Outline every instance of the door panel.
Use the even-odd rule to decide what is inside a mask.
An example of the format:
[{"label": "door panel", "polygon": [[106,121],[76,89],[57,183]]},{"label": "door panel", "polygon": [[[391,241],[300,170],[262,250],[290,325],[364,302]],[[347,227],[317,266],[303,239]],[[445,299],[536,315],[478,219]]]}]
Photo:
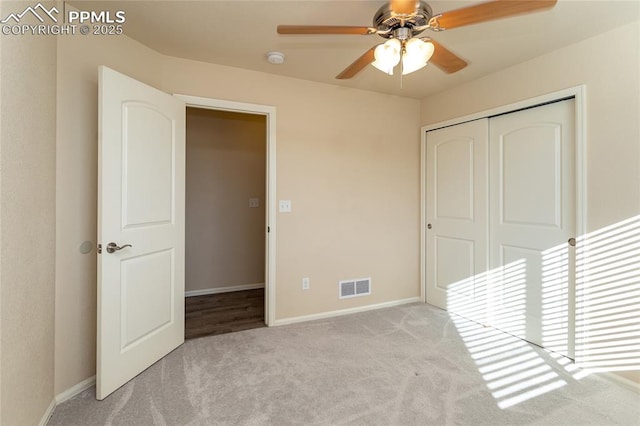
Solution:
[{"label": "door panel", "polygon": [[[549,347],[565,355],[573,356],[573,338],[570,334],[573,327],[573,318],[570,307],[573,303],[573,278],[569,276],[573,259],[568,255],[567,240],[575,234],[574,101],[568,100],[492,118],[489,123],[490,181],[489,223],[490,267],[497,272],[490,284],[488,302],[492,312],[488,319],[490,324],[539,345]],[[558,329],[568,330],[562,339],[558,339]]]},{"label": "door panel", "polygon": [[[435,238],[435,252],[436,256],[435,265],[435,287],[446,292],[452,285],[475,275],[474,256],[474,241],[437,236]],[[463,289],[459,287],[454,290],[463,292],[472,298],[473,292],[469,288]],[[452,264],[451,259],[456,259],[455,265]]]},{"label": "door panel", "polygon": [[436,217],[446,219],[460,219],[473,220],[473,195],[474,184],[473,180],[474,162],[474,139],[461,137],[445,141],[435,146],[435,158],[434,162],[436,175],[435,186]]},{"label": "door panel", "polygon": [[[182,101],[105,67],[101,67],[99,82],[99,136],[98,240],[103,248],[98,257],[97,377],[96,394],[101,400],[172,350],[184,342],[184,198],[185,176],[185,105]],[[110,242],[123,247],[111,253],[105,249]]]},{"label": "door panel", "polygon": [[496,170],[501,176],[499,199],[503,223],[560,226],[561,205],[560,201],[562,180],[561,171],[562,151],[561,126],[557,123],[541,123],[533,126],[521,128],[505,134],[499,140],[500,165]]},{"label": "door panel", "polygon": [[427,247],[426,272],[427,302],[483,323],[485,320],[484,298],[485,274],[487,263],[486,241],[487,165],[487,120],[483,119],[433,131],[427,132],[427,180],[426,184],[427,194],[426,219],[431,228],[425,230]]},{"label": "door panel", "polygon": [[[123,352],[128,350],[129,346],[152,333],[161,331],[173,323],[174,302],[173,298],[175,283],[172,271],[173,259],[173,250],[165,250],[157,253],[153,253],[128,259],[121,262],[121,288],[122,322],[121,347]],[[149,297],[150,293],[154,293],[154,297]]]},{"label": "door panel", "polygon": [[[173,222],[173,206],[175,202],[175,193],[172,182],[173,176],[173,161],[175,146],[172,117],[156,110],[154,106],[137,102],[124,102],[122,106],[123,112],[123,145],[122,166],[123,196],[123,215],[125,227],[139,225],[146,225]],[[142,198],[139,194],[146,194]]]}]

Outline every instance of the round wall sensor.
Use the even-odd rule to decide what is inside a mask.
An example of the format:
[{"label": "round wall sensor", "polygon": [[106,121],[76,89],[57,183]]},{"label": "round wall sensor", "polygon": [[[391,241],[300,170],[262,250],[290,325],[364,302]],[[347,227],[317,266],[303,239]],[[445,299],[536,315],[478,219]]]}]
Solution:
[{"label": "round wall sensor", "polygon": [[275,64],[280,64],[284,63],[285,56],[283,53],[279,52],[271,52],[267,53],[267,58],[270,63]]}]

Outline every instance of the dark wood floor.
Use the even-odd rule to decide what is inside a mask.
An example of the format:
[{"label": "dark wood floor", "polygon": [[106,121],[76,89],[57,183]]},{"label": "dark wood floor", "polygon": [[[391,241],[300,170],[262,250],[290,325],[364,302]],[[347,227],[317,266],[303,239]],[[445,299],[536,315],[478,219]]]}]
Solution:
[{"label": "dark wood floor", "polygon": [[250,290],[190,297],[186,297],[185,308],[185,338],[187,339],[233,332],[261,327],[265,327],[264,318],[264,289]]}]

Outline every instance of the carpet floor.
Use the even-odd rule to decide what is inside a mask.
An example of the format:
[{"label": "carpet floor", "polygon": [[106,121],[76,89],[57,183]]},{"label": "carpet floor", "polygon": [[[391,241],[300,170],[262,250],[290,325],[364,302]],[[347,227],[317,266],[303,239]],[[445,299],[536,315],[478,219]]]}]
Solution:
[{"label": "carpet floor", "polygon": [[412,304],[346,316],[279,327],[256,329],[190,340],[102,401],[95,400],[94,388],[89,389],[55,408],[50,425],[443,425],[640,425],[640,395],[598,376],[583,374],[566,359],[493,329],[482,327],[429,305]]}]

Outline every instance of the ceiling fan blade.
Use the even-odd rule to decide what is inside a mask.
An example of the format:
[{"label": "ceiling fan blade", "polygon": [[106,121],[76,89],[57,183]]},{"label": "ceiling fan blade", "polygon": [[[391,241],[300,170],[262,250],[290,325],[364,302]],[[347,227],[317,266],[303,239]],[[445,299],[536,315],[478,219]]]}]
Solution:
[{"label": "ceiling fan blade", "polygon": [[511,16],[532,12],[539,11],[553,7],[558,0],[496,0],[443,13],[440,17],[435,18],[436,24],[435,29],[449,29],[479,23]]},{"label": "ceiling fan blade", "polygon": [[375,60],[374,53],[376,46],[374,46],[357,59],[340,73],[336,77],[336,79],[348,79],[353,77],[357,74],[368,65]]},{"label": "ceiling fan blade", "polygon": [[446,73],[449,74],[459,71],[467,66],[467,62],[463,60],[437,42],[431,39],[425,39],[425,41],[431,42],[434,46],[434,52],[429,61]]},{"label": "ceiling fan blade", "polygon": [[316,26],[294,25],[278,25],[277,30],[278,34],[305,35],[367,35],[377,33],[375,28],[356,26]]},{"label": "ceiling fan blade", "polygon": [[413,14],[416,10],[418,1],[414,0],[391,0],[391,9],[394,13],[398,14],[407,15]]}]

